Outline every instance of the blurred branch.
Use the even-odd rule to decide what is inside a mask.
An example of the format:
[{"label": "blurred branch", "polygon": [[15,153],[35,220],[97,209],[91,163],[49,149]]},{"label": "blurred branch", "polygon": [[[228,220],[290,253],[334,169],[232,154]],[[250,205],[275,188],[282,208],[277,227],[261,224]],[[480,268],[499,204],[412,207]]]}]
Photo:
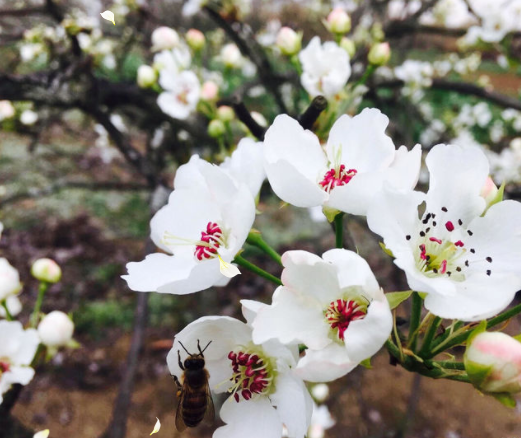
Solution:
[{"label": "blurred branch", "polygon": [[[62,11],[59,6],[55,4],[53,0],[45,0],[46,9],[53,19],[59,24],[63,21],[64,15]],[[69,34],[69,38],[72,44],[73,53],[75,57],[79,57],[82,55],[82,51],[78,41],[77,37]]]},{"label": "blurred branch", "polygon": [[315,122],[323,111],[327,108],[328,104],[327,99],[323,96],[319,95],[314,98],[308,108],[300,116],[298,120],[301,126],[305,129],[311,130]]},{"label": "blurred branch", "polygon": [[111,191],[145,191],[151,189],[146,185],[137,183],[109,182],[90,182],[68,181],[58,181],[44,188],[38,189],[33,189],[26,191],[13,194],[0,200],[0,208],[8,205],[28,199],[39,198],[52,195],[62,190],[71,189],[80,189],[92,191],[104,190]]},{"label": "blurred branch", "polygon": [[[505,108],[513,108],[521,111],[521,100],[516,99],[494,91],[489,91],[480,86],[464,82],[450,81],[448,80],[436,78],[432,80],[432,84],[430,88],[456,92],[462,94],[470,95],[488,100],[490,102]],[[392,80],[388,81],[385,81],[375,84],[375,88],[400,88],[404,86],[404,82],[400,80]]]},{"label": "blurred branch", "polygon": [[[237,21],[232,24],[240,29],[235,31],[234,27],[215,10],[205,5],[204,9],[220,28],[221,27],[237,46],[244,57],[248,58],[254,63],[257,68],[260,79],[266,88],[273,96],[279,108],[279,113],[287,113],[287,109],[282,98],[279,88],[281,81],[280,76],[275,73],[264,51],[256,45],[254,37],[244,38],[241,34],[244,29],[243,25]],[[250,46],[250,44],[255,45],[255,49]]]},{"label": "blurred branch", "polygon": [[395,20],[389,22],[385,29],[385,34],[387,38],[397,38],[415,33],[433,34],[451,37],[460,37],[466,34],[467,29],[461,28],[448,28],[440,26],[422,25],[414,22]]},{"label": "blurred branch", "polygon": [[25,17],[28,15],[42,14],[46,14],[47,12],[46,8],[40,7],[28,7],[26,8],[10,9],[0,10],[0,17],[10,16],[11,17]]},{"label": "blurred branch", "polygon": [[254,119],[249,111],[241,99],[237,96],[233,96],[229,99],[223,99],[217,103],[219,106],[226,105],[232,106],[236,114],[240,121],[246,125],[250,131],[259,141],[263,141],[266,129],[258,124]]}]

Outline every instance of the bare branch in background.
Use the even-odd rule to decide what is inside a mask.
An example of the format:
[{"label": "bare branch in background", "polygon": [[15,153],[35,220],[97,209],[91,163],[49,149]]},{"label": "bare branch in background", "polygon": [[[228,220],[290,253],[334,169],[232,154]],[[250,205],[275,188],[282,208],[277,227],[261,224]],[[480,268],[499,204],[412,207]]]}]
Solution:
[{"label": "bare branch in background", "polygon": [[226,105],[232,106],[239,120],[247,126],[250,131],[259,141],[263,141],[266,129],[258,124],[253,118],[251,114],[245,105],[239,97],[234,96],[230,99],[224,99],[219,102],[219,106]]},{"label": "bare branch in background", "polygon": [[312,101],[308,108],[304,112],[298,119],[301,126],[305,129],[312,129],[313,125],[316,121],[322,112],[327,108],[328,104],[327,99],[323,96],[316,96]]}]

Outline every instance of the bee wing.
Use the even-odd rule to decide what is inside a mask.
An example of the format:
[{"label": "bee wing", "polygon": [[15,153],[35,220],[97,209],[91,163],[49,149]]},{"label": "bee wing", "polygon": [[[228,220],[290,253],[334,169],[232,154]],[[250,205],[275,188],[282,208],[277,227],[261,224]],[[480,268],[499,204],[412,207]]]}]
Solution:
[{"label": "bee wing", "polygon": [[178,403],[176,411],[175,419],[175,423],[176,429],[180,432],[181,432],[186,429],[186,425],[183,418],[182,409],[183,400],[185,393],[181,389],[181,393],[178,399]]},{"label": "bee wing", "polygon": [[215,410],[210,390],[208,385],[206,390],[207,404],[207,408],[205,413],[204,420],[212,423],[215,417]]}]

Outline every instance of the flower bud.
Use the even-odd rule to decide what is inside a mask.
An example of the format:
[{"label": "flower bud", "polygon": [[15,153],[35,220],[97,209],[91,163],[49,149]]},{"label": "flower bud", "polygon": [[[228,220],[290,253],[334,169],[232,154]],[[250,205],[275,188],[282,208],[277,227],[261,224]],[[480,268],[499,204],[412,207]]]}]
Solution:
[{"label": "flower bud", "polygon": [[56,283],[60,281],[62,273],[60,267],[54,260],[47,258],[41,258],[34,262],[31,268],[31,273],[34,277],[40,281],[51,283]]},{"label": "flower bud", "polygon": [[368,56],[368,60],[372,65],[380,66],[384,65],[389,61],[391,53],[389,43],[385,42],[386,43],[379,43],[374,45],[370,50]]},{"label": "flower bud", "polygon": [[152,50],[155,51],[167,50],[172,49],[178,46],[180,41],[178,34],[175,30],[165,26],[163,26],[154,30],[151,37],[152,45]]},{"label": "flower bud", "polygon": [[480,196],[484,198],[488,206],[494,199],[495,199],[498,193],[498,189],[491,177],[488,177],[480,192]]},{"label": "flower bud", "polygon": [[218,119],[226,123],[231,121],[234,119],[235,113],[233,109],[229,106],[223,105],[224,106],[220,106],[217,110],[217,115]]},{"label": "flower bud", "polygon": [[71,341],[74,329],[74,325],[70,318],[64,313],[60,311],[53,311],[42,319],[38,326],[38,333],[43,344],[49,347],[61,347],[66,345]]},{"label": "flower bud", "polygon": [[268,127],[268,123],[266,119],[261,113],[254,111],[252,111],[251,114],[252,117],[257,123],[259,125],[266,128]]},{"label": "flower bud", "polygon": [[137,75],[137,82],[140,88],[146,88],[150,87],[156,83],[157,79],[157,73],[155,69],[150,66],[146,65],[142,65],[138,68]]},{"label": "flower bud", "polygon": [[299,52],[301,48],[302,34],[297,33],[292,29],[288,27],[282,27],[279,31],[276,38],[276,45],[284,55],[289,56],[294,55]]},{"label": "flower bud", "polygon": [[342,48],[348,53],[349,57],[350,58],[351,58],[355,55],[356,51],[356,47],[354,41],[351,39],[343,36],[339,44],[341,48]]},{"label": "flower bud", "polygon": [[19,274],[17,270],[4,258],[0,258],[0,301],[5,300],[8,296],[16,294],[21,288],[21,284],[19,278]]},{"label": "flower bud", "polygon": [[218,85],[214,82],[209,80],[209,81],[204,82],[201,89],[201,99],[207,101],[213,101],[217,99],[219,90]]},{"label": "flower bud", "polygon": [[221,120],[215,119],[210,122],[208,126],[208,133],[211,137],[216,138],[220,137],[224,134],[226,129],[224,124]]},{"label": "flower bud", "polygon": [[0,100],[0,121],[13,117],[15,114],[15,110],[12,104],[9,100]]},{"label": "flower bud", "polygon": [[205,44],[205,39],[204,34],[200,31],[196,29],[189,29],[186,35],[186,40],[191,49],[197,52],[201,50],[204,48]]},{"label": "flower bud", "polygon": [[311,388],[311,394],[316,402],[320,403],[325,401],[329,395],[329,386],[324,383],[320,383],[315,385]]},{"label": "flower bud", "polygon": [[473,384],[479,389],[485,392],[492,393],[513,393],[521,391],[521,343],[512,337],[500,332],[482,332],[475,336],[467,347],[464,358],[465,368]]},{"label": "flower bud", "polygon": [[23,111],[21,115],[20,116],[20,122],[25,125],[29,126],[34,124],[36,123],[38,119],[38,115],[37,113],[33,111],[28,109],[28,110]]},{"label": "flower bud", "polygon": [[242,56],[240,51],[236,45],[232,43],[229,43],[224,46],[221,51],[221,58],[224,63],[226,67],[235,68],[239,67],[242,63]]},{"label": "flower bud", "polygon": [[[22,304],[19,299],[18,296],[14,295],[9,295],[5,300],[6,305],[9,312],[11,316],[15,317],[16,316],[22,311]],[[5,310],[3,306],[0,306],[0,317],[5,318],[6,318],[7,315]]]},{"label": "flower bud", "polygon": [[344,34],[350,31],[351,27],[351,20],[349,16],[343,8],[337,7],[331,11],[326,20],[326,26],[331,33],[338,34]]}]

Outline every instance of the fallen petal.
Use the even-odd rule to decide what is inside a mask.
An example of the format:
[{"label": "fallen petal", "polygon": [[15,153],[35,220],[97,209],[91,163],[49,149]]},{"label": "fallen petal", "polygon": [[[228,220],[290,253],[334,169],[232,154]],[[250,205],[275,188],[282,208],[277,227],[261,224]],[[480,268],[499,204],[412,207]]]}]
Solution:
[{"label": "fallen petal", "polygon": [[150,435],[151,435],[158,432],[160,429],[161,425],[160,421],[156,416],[157,421],[155,425],[153,430]]},{"label": "fallen petal", "polygon": [[229,263],[224,262],[220,256],[218,255],[219,260],[220,264],[220,272],[225,276],[229,278],[232,278],[237,275],[241,274],[241,273],[238,268],[234,265]]},{"label": "fallen petal", "polygon": [[45,429],[47,430],[40,431],[35,434],[34,434],[33,438],[46,438],[48,437],[50,433],[49,429]]},{"label": "fallen petal", "polygon": [[108,10],[100,14],[104,19],[111,22],[115,25],[114,16],[113,12],[112,12]]}]

